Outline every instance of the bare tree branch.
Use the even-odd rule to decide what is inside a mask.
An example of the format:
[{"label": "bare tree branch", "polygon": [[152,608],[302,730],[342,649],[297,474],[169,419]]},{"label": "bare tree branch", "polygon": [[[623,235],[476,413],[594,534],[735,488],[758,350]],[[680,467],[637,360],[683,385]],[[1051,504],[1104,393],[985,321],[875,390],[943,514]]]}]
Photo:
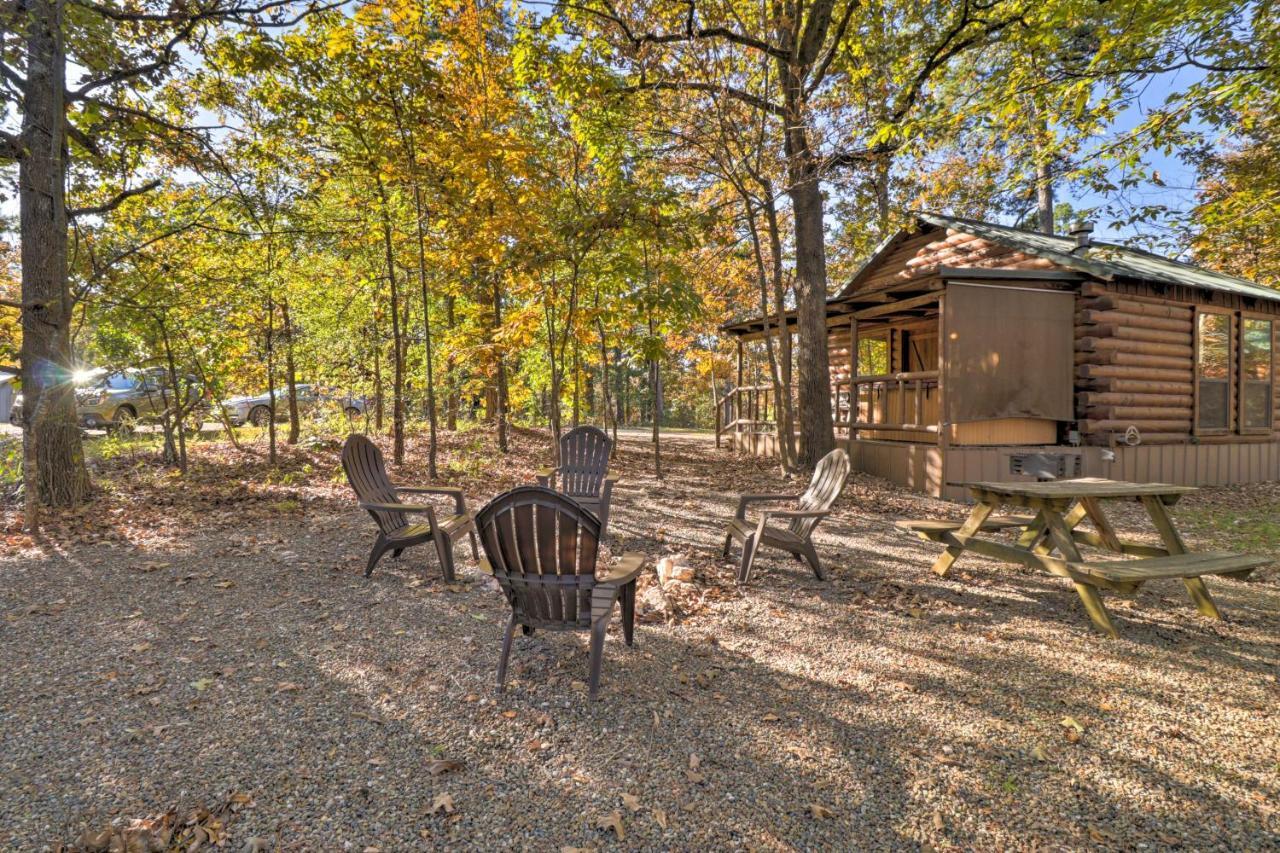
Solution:
[{"label": "bare tree branch", "polygon": [[699,81],[643,81],[624,87],[618,91],[628,94],[646,90],[655,91],[696,91],[727,96],[760,110],[779,117],[785,117],[786,113],[782,106],[766,100],[743,90],[728,85]]},{"label": "bare tree branch", "polygon": [[161,180],[155,179],[135,188],[122,190],[106,203],[88,207],[67,209],[67,215],[69,219],[90,215],[100,215],[112,211],[129,198],[150,192],[162,184]]}]

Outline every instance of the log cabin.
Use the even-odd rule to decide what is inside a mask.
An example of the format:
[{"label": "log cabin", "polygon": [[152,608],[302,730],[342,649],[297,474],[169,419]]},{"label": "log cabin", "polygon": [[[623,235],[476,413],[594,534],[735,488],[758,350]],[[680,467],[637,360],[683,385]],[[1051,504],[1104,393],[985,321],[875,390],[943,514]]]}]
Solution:
[{"label": "log cabin", "polygon": [[[847,447],[855,468],[927,494],[958,499],[968,494],[956,483],[1087,476],[1186,485],[1217,485],[1280,479],[1280,403],[1274,390],[1275,352],[1280,342],[1280,292],[1249,281],[1120,245],[1092,241],[1088,225],[1062,237],[1033,233],[997,224],[920,212],[911,225],[888,239],[826,305],[832,406],[838,445]],[[751,318],[722,327],[738,341],[738,384],[717,405],[717,438],[757,455],[776,453],[777,438],[771,385],[746,383],[743,348],[780,331],[776,316]],[[793,313],[786,318],[786,334],[795,334]]]}]

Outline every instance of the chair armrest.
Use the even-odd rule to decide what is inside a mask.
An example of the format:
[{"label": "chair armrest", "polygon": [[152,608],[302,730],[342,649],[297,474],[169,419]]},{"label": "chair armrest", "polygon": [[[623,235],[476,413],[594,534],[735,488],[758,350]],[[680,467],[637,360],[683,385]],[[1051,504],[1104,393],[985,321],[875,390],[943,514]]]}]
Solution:
[{"label": "chair armrest", "polygon": [[402,492],[408,494],[432,494],[452,497],[455,502],[456,514],[465,514],[466,508],[464,490],[458,487],[439,486],[437,487],[396,487],[397,492]]},{"label": "chair armrest", "polygon": [[785,518],[797,519],[798,518],[823,518],[830,514],[830,511],[813,511],[791,510],[764,510],[762,515],[766,517]]},{"label": "chair armrest", "polygon": [[426,504],[415,504],[368,502],[362,502],[358,504],[361,508],[372,511],[383,512],[426,513],[432,515],[432,522],[434,527],[434,507]]},{"label": "chair armrest", "polygon": [[735,517],[740,520],[745,518],[745,513],[748,505],[752,503],[773,502],[780,502],[790,500],[798,500],[799,495],[793,494],[745,494],[740,497]]},{"label": "chair armrest", "polygon": [[644,568],[645,555],[634,552],[627,552],[620,557],[616,565],[612,567],[608,573],[597,578],[597,586],[620,587],[636,579]]}]

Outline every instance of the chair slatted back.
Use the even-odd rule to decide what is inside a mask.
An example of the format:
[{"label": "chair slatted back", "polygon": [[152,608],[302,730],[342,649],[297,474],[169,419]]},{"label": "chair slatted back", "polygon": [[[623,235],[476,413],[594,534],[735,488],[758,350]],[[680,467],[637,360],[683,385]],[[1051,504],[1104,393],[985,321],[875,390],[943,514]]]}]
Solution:
[{"label": "chair slatted back", "polygon": [[[837,448],[825,456],[817,465],[809,486],[800,498],[798,508],[804,511],[828,511],[842,492],[850,469],[850,460],[845,450]],[[820,520],[813,518],[798,518],[792,520],[789,526],[791,531],[802,537],[807,539]]]},{"label": "chair slatted back", "polygon": [[480,540],[495,577],[522,624],[551,628],[585,628],[591,626],[591,597],[594,586],[600,529],[599,521],[571,499],[543,486],[521,486],[496,497],[476,514]]},{"label": "chair slatted back", "polygon": [[[340,458],[349,483],[361,502],[399,503],[399,497],[386,472],[384,458],[378,447],[368,438],[359,434],[350,434],[345,442]],[[368,510],[383,533],[389,534],[406,526],[408,522],[404,513]]]},{"label": "chair slatted back", "polygon": [[572,429],[560,438],[560,490],[569,496],[597,497],[600,493],[607,475],[612,442],[604,431],[594,426],[584,425]]}]

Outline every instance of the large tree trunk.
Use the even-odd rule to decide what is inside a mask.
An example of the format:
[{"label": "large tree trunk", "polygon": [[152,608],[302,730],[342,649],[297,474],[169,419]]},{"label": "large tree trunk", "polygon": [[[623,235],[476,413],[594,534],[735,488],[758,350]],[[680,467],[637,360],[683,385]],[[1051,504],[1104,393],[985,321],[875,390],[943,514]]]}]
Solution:
[{"label": "large tree trunk", "polygon": [[26,149],[19,164],[19,191],[23,303],[33,305],[22,312],[23,339],[20,353],[24,401],[24,480],[27,508],[26,522],[33,531],[38,523],[38,505],[43,502],[58,506],[75,506],[84,500],[90,487],[75,410],[70,333],[72,302],[66,279],[67,223],[64,190],[66,170],[65,121],[65,54],[62,38],[62,0],[32,0],[26,7],[27,23],[28,79],[23,108],[22,137]]},{"label": "large tree trunk", "polygon": [[799,458],[802,465],[810,469],[835,446],[830,398],[829,360],[826,321],[826,278],[823,224],[823,199],[818,181],[808,168],[802,168],[788,192],[792,200],[795,232],[795,258],[798,345],[797,360],[800,439]]}]

